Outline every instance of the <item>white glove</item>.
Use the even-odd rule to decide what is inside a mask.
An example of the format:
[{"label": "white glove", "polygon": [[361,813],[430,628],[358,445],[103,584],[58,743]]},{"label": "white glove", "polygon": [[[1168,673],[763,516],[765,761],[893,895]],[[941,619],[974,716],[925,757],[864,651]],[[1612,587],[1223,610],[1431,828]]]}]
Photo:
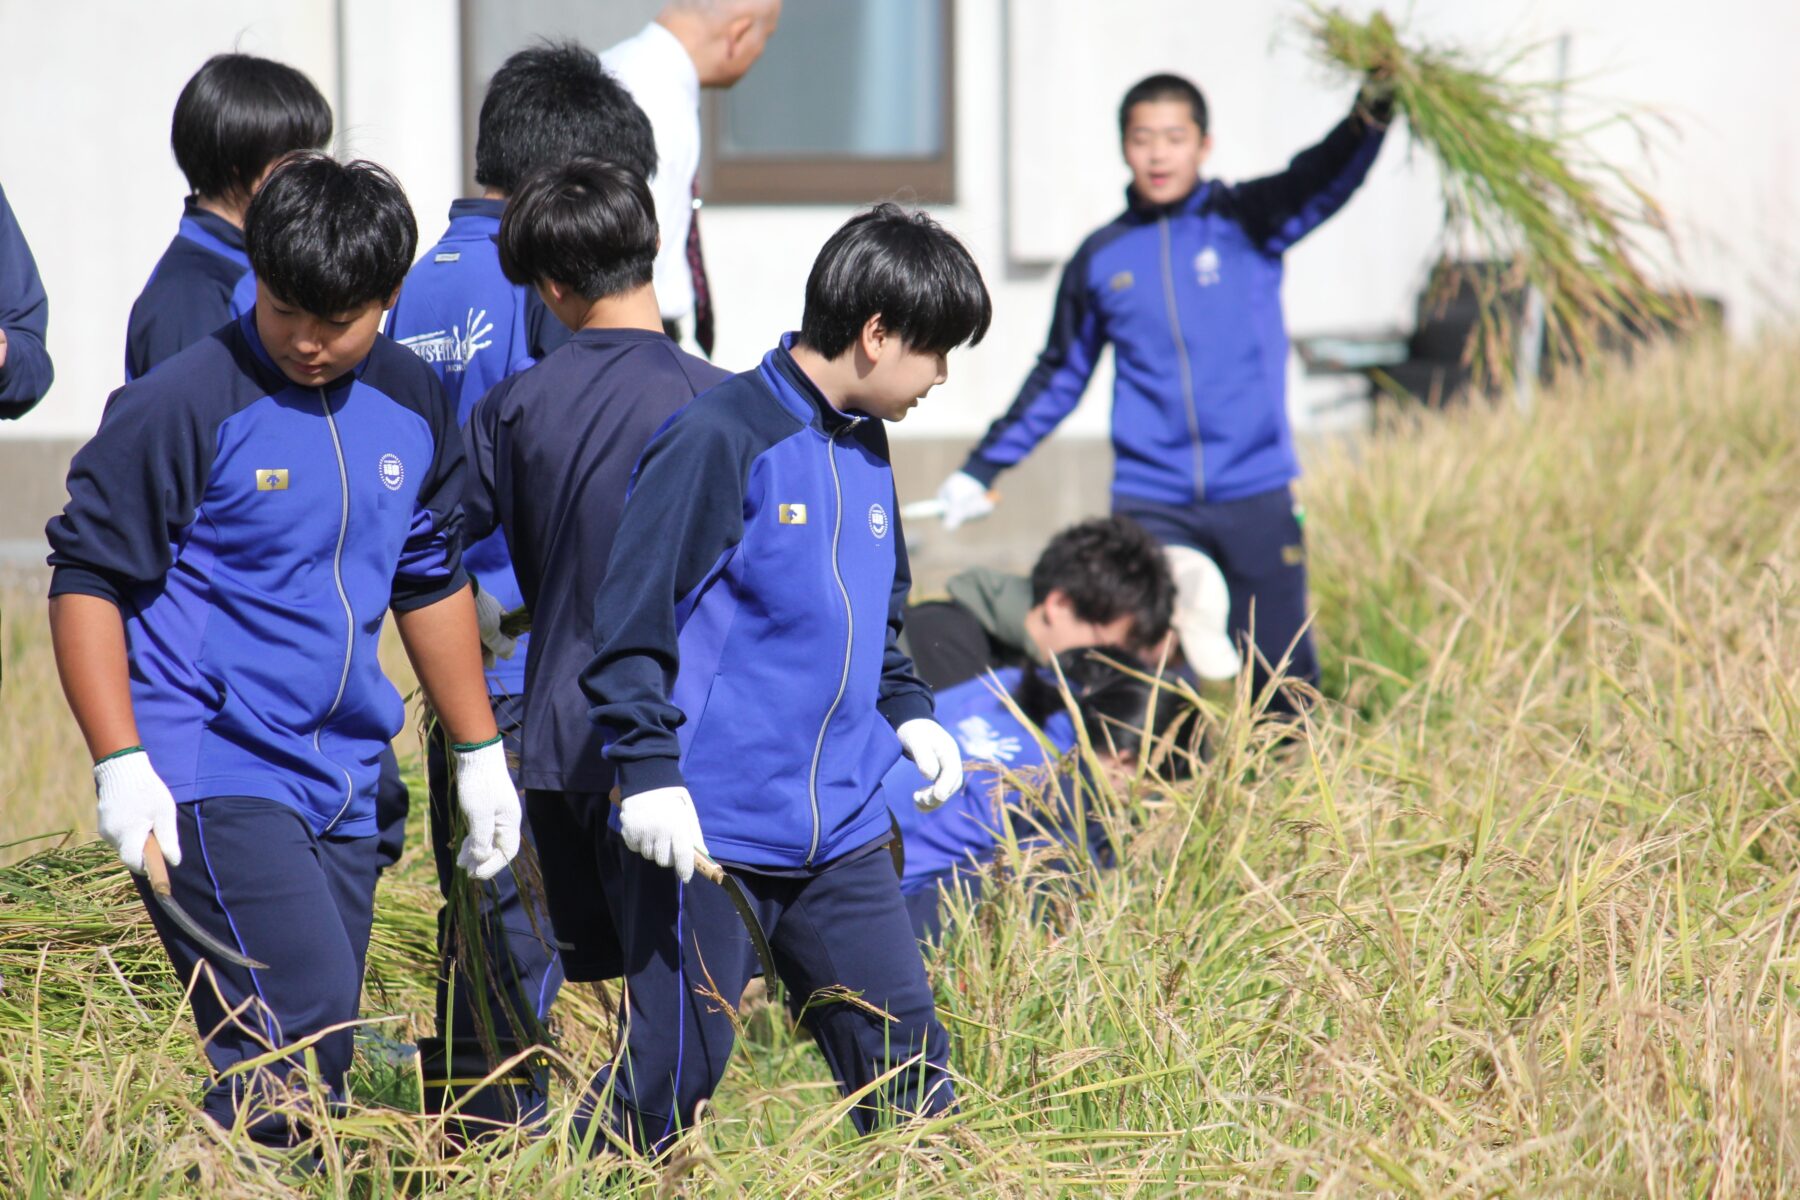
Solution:
[{"label": "white glove", "polygon": [[501,623],[505,611],[495,597],[485,590],[476,590],[475,601],[479,638],[484,648],[500,659],[510,660],[516,652],[518,640],[501,632]]},{"label": "white glove", "polygon": [[146,752],[140,748],[99,762],[92,768],[98,794],[98,827],[100,835],[117,851],[121,860],[133,873],[145,874],[145,844],[151,832],[156,835],[165,861],[172,866],[181,863],[176,804],[169,790],[154,769]]},{"label": "white glove", "polygon": [[621,836],[628,848],[663,867],[672,867],[682,882],[690,881],[694,871],[696,852],[705,853],[706,849],[697,814],[689,791],[684,787],[662,787],[634,794],[623,799],[619,818]]},{"label": "white glove", "polygon": [[922,811],[932,811],[943,804],[963,786],[963,767],[960,747],[953,737],[938,723],[928,718],[915,718],[901,724],[896,731],[905,754],[931,782],[930,786],[916,791],[913,797],[915,805]]},{"label": "white glove", "polygon": [[937,491],[937,497],[943,507],[942,524],[945,531],[953,531],[964,523],[988,516],[996,509],[986,485],[964,471],[958,470],[945,479]]},{"label": "white glove", "polygon": [[474,748],[453,750],[457,801],[469,828],[457,858],[458,865],[477,880],[487,880],[498,874],[517,853],[520,845],[521,811],[518,791],[509,773],[503,743],[498,739]]}]

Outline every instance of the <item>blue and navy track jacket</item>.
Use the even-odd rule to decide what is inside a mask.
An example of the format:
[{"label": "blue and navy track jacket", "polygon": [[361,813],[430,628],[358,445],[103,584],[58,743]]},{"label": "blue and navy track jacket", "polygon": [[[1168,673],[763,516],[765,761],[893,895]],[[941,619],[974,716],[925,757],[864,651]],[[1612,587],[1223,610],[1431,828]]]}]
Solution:
[{"label": "blue and navy track jacket", "polygon": [[[956,738],[965,759],[965,786],[940,807],[928,813],[919,812],[912,795],[928,783],[917,767],[908,760],[897,761],[883,781],[883,797],[902,834],[905,852],[901,891],[910,894],[931,888],[957,868],[978,868],[1004,839],[1009,818],[1004,805],[1014,793],[1005,786],[1003,773],[1044,775],[1055,763],[1032,729],[1016,716],[1001,696],[1016,689],[1022,670],[1005,668],[936,692],[937,719]],[[1059,755],[1075,747],[1076,740],[1068,713],[1058,711],[1045,720],[1042,733]],[[1021,837],[1035,836],[1035,831],[1021,831]]]},{"label": "blue and navy track jacket", "polygon": [[358,368],[321,390],[291,383],[265,353],[250,313],[111,395],[97,433],[75,457],[68,479],[69,503],[48,526],[53,595],[82,593],[114,601],[125,617],[133,706],[143,744],[178,803],[234,794],[269,799],[294,807],[319,834],[372,836],[379,755],[403,723],[404,705],[378,664],[377,645],[386,610],[408,611],[437,602],[466,586],[459,555],[464,456],[453,414],[435,378],[414,357],[382,337]]},{"label": "blue and navy track jacket", "polygon": [[8,341],[5,365],[0,366],[0,419],[18,418],[33,408],[49,389],[53,379],[53,367],[46,346],[48,300],[31,252],[3,192],[0,188],[0,329],[4,330]]},{"label": "blue and navy track jacket", "polygon": [[125,375],[127,382],[147,374],[154,367],[254,308],[255,282],[240,229],[222,217],[203,209],[191,195],[186,201],[177,233],[159,260],[131,310],[127,329]]},{"label": "blue and navy track jacket", "polygon": [[790,335],[755,368],[693,400],[649,445],[638,468],[595,607],[596,654],[581,682],[626,795],[685,783],[693,797],[708,848],[723,860],[753,867],[808,869],[875,842],[889,826],[880,781],[901,753],[894,727],[932,712],[931,696],[897,642],[910,582],[883,425],[834,410],[792,359]]},{"label": "blue and navy track jacket", "polygon": [[1284,251],[1339,209],[1366,176],[1382,142],[1385,127],[1354,112],[1279,174],[1238,184],[1204,180],[1182,202],[1162,207],[1145,205],[1128,189],[1128,210],[1085,240],[1062,274],[1048,342],[1014,402],[977,445],[962,469],[985,483],[1021,460],[1075,408],[1107,342],[1114,346],[1116,377],[1112,418],[1116,496],[1180,505],[1237,499],[1281,488],[1299,474],[1286,408],[1287,337],[1280,300]]},{"label": "blue and navy track jacket", "polygon": [[[568,339],[568,331],[531,289],[510,283],[501,271],[496,239],[505,202],[497,199],[461,199],[451,203],[449,226],[441,239],[411,269],[387,321],[387,334],[420,357],[439,377],[461,423],[466,423],[476,403],[499,382],[530,367]],[[496,531],[481,539],[471,536],[463,561],[483,591],[491,593],[505,609],[517,606],[522,598],[503,536]],[[528,636],[510,660],[499,660],[486,673],[491,694],[516,695],[525,688]]]},{"label": "blue and navy track jacket", "polygon": [[654,434],[697,395],[729,378],[729,373],[683,351],[659,331],[585,328],[536,366],[502,382],[477,404],[464,429],[470,471],[464,503],[466,536],[474,542],[497,528],[503,529],[516,576],[534,623],[525,672],[520,784],[526,788],[604,794],[613,786],[613,771],[578,684],[593,654],[594,598],[603,580],[634,467]]}]

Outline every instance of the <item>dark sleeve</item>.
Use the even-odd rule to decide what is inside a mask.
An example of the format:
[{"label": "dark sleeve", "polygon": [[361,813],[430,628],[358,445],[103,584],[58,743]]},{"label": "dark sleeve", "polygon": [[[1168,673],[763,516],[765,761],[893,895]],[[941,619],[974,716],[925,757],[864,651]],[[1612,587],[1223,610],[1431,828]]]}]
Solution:
[{"label": "dark sleeve", "polygon": [[53,367],[46,345],[48,312],[47,297],[31,251],[3,193],[0,189],[0,327],[7,337],[6,362],[0,369],[0,419],[16,419],[31,410],[48,391],[53,379]]},{"label": "dark sleeve", "polygon": [[974,678],[999,665],[987,633],[971,613],[955,600],[938,600],[912,606],[907,611],[905,635],[917,675],[932,689],[939,691]]},{"label": "dark sleeve", "polygon": [[912,659],[901,643],[911,585],[910,566],[900,519],[897,494],[891,503],[896,560],[894,584],[891,591],[882,669],[877,708],[895,729],[908,720],[931,717],[935,710],[931,691],[919,676]]},{"label": "dark sleeve", "polygon": [[571,339],[572,331],[544,305],[535,287],[526,287],[526,327],[529,352],[534,361],[540,361]]},{"label": "dark sleeve", "polygon": [[406,355],[412,384],[425,392],[420,408],[432,430],[434,449],[432,461],[416,498],[409,531],[397,564],[389,603],[396,612],[408,612],[431,605],[462,590],[469,581],[460,561],[463,542],[462,503],[466,473],[463,439],[449,401],[434,373],[402,348],[388,346],[393,352]]},{"label": "dark sleeve", "polygon": [[686,716],[670,700],[679,665],[679,615],[718,572],[743,535],[743,507],[752,453],[737,431],[701,416],[691,407],[673,420],[645,449],[623,510],[604,579],[594,603],[596,653],[580,679],[593,719],[607,735],[606,757],[617,765],[622,796],[682,783],[677,733]]},{"label": "dark sleeve", "polygon": [[153,279],[133,305],[127,330],[126,380],[140,378],[167,359],[198,342],[233,320],[230,289],[220,280],[190,277],[186,287],[162,286],[163,281]]},{"label": "dark sleeve", "polygon": [[1097,307],[1093,304],[1086,278],[1092,257],[1091,241],[1067,264],[1061,277],[1048,338],[1039,358],[1007,412],[994,422],[961,468],[985,484],[991,484],[1000,471],[1021,461],[1078,405],[1107,339]]},{"label": "dark sleeve", "polygon": [[497,456],[500,431],[499,414],[515,374],[497,384],[472,409],[462,431],[467,464],[463,500],[463,541],[472,546],[491,534],[498,525],[497,500],[499,485]]},{"label": "dark sleeve", "polygon": [[1236,214],[1248,234],[1268,254],[1280,254],[1335,213],[1362,183],[1378,153],[1386,131],[1388,104],[1366,105],[1359,99],[1358,105],[1321,142],[1295,156],[1283,172],[1231,186],[1229,191]]},{"label": "dark sleeve", "polygon": [[74,457],[67,480],[68,504],[48,525],[49,563],[54,569],[49,595],[88,594],[122,604],[134,588],[161,580],[172,566],[178,548],[203,496],[212,467],[217,427],[183,397],[140,384],[123,387],[109,398],[97,432]]}]

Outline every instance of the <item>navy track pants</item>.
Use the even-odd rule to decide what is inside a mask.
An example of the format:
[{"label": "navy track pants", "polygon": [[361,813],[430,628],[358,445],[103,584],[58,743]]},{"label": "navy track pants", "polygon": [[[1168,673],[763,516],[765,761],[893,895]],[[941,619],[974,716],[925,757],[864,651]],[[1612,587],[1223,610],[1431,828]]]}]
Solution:
[{"label": "navy track pants", "polygon": [[[379,864],[378,837],[318,837],[297,811],[270,799],[222,796],[177,806],[182,863],[169,869],[174,898],[210,934],[269,966],[259,971],[207,960],[196,944],[167,918],[142,877],[132,876],[181,981],[189,990],[191,1007],[213,1069],[220,1076],[238,1064],[357,1019]],[[253,1139],[274,1146],[290,1145],[305,1133],[289,1116],[260,1103],[304,1068],[299,1053],[249,1072],[215,1080],[204,1098],[203,1111],[214,1121],[229,1128],[242,1108]],[[346,1026],[317,1038],[310,1048],[331,1099],[341,1100],[353,1052],[353,1031]]]},{"label": "navy track pants", "polygon": [[[1115,513],[1135,519],[1162,544],[1193,547],[1212,558],[1225,578],[1230,594],[1229,628],[1247,662],[1256,661],[1253,686],[1259,693],[1270,679],[1269,668],[1289,658],[1287,676],[1317,685],[1319,669],[1308,619],[1308,589],[1303,530],[1290,488],[1285,487],[1234,501],[1175,506],[1116,496]],[[1284,693],[1271,700],[1272,711],[1291,712],[1295,705]]]},{"label": "navy track pants", "polygon": [[[894,1116],[936,1114],[954,1107],[946,1032],[936,1017],[933,996],[892,860],[883,847],[830,862],[811,875],[782,876],[735,872],[760,919],[792,1010],[812,1033],[844,1094],[860,1091],[895,1066],[908,1065],[850,1111],[857,1130],[867,1132]],[[610,1117],[618,1134],[639,1149],[657,1150],[694,1118],[696,1105],[710,1098],[722,1077],[735,1040],[732,1020],[721,999],[735,1007],[758,964],[743,922],[722,889],[696,876],[688,883],[626,848],[614,832],[606,832],[599,875],[617,926],[626,969],[619,1058],[591,1081],[590,1097],[599,1098],[611,1088]]]},{"label": "navy track pants", "polygon": [[376,800],[378,851],[381,870],[385,871],[399,860],[405,848],[406,826],[410,803],[410,793],[401,776],[396,756],[391,745],[383,748],[380,756]]}]

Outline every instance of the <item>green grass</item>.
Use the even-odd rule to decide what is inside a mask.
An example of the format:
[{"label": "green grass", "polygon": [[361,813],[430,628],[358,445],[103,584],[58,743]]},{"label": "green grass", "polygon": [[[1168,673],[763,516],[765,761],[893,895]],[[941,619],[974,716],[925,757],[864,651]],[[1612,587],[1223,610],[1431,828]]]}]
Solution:
[{"label": "green grass", "polygon": [[[1216,755],[1190,784],[1116,797],[1122,866],[1045,905],[1004,882],[931,962],[965,1103],[957,1118],[854,1140],[818,1053],[765,1010],[755,1015],[707,1122],[666,1161],[586,1163],[554,1137],[450,1158],[416,1106],[409,1070],[369,1048],[356,1067],[357,1107],[324,1128],[325,1174],[300,1185],[303,1194],[906,1196],[1396,1195],[1401,1196],[1773,1196],[1800,1185],[1800,1086],[1795,969],[1800,962],[1800,636],[1799,343],[1772,342],[1735,350],[1711,343],[1596,372],[1549,395],[1533,421],[1481,410],[1399,422],[1311,473],[1304,489],[1327,695],[1305,740],[1277,745],[1229,704],[1211,712]],[[109,852],[74,843],[0,871],[0,1192],[9,1195],[292,1195],[276,1169],[246,1164],[196,1116],[201,1060],[172,980]],[[403,1040],[430,1014],[431,874],[419,843],[382,889],[364,1013]],[[604,1058],[611,1034],[592,995],[569,989],[555,1013],[565,1063],[583,1075]],[[13,833],[92,819],[42,802],[15,767],[3,818]],[[30,639],[8,663],[8,705],[59,711]]]}]

